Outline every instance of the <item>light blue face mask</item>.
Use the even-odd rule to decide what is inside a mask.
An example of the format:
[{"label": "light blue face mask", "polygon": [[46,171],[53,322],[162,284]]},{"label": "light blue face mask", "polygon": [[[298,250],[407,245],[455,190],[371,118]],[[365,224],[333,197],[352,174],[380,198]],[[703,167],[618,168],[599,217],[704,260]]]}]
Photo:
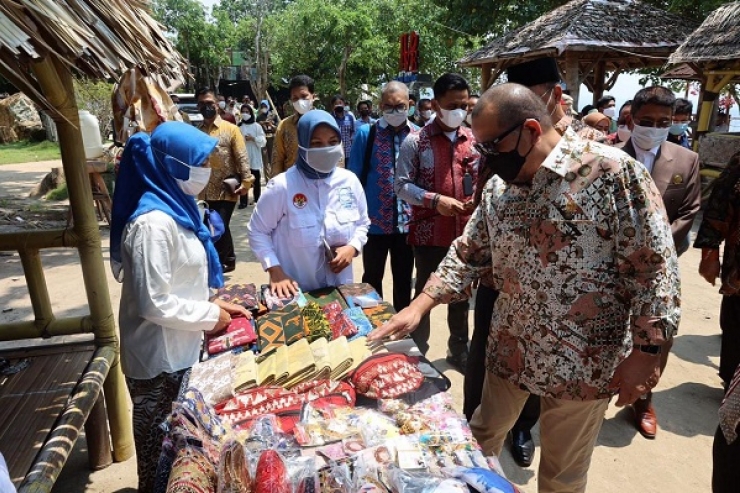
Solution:
[{"label": "light blue face mask", "polygon": [[680,136],[684,134],[687,130],[690,124],[686,123],[680,123],[671,125],[669,132],[669,133],[674,136]]}]

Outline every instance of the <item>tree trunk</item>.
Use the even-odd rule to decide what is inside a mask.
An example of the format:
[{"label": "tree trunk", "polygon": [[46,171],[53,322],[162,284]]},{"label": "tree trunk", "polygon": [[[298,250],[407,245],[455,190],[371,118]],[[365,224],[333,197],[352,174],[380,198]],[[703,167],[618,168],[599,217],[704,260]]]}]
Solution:
[{"label": "tree trunk", "polygon": [[346,85],[346,71],[349,57],[350,57],[353,50],[350,45],[345,46],[341,62],[338,70],[339,86],[340,93],[342,97],[346,97],[347,90]]}]

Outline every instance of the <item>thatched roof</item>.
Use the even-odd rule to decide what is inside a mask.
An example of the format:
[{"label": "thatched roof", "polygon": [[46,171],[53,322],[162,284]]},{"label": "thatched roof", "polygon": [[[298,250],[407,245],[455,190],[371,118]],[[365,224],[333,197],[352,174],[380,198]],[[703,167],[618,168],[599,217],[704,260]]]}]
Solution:
[{"label": "thatched roof", "polygon": [[643,60],[634,66],[655,64],[660,65],[696,27],[698,23],[664,11],[637,0],[574,0],[495,40],[486,46],[466,56],[458,62],[464,66],[479,66],[485,63],[499,64],[503,62],[548,56],[560,57],[567,50],[586,52],[602,52],[601,58],[613,64],[619,60],[628,62],[622,66],[629,67],[630,58],[637,62],[642,55]]},{"label": "thatched roof", "polygon": [[0,71],[19,89],[44,106],[49,107],[39,89],[30,67],[32,63],[52,56],[78,73],[95,78],[117,78],[123,71],[138,65],[148,72],[161,74],[163,87],[173,86],[182,79],[186,69],[185,61],[164,36],[165,28],[152,19],[148,12],[148,0],[1,0],[0,5]]},{"label": "thatched roof", "polygon": [[740,60],[740,2],[734,2],[722,6],[710,14],[704,21],[699,28],[695,30],[671,56],[669,62],[673,64],[682,63],[689,63],[712,62],[727,60]]}]

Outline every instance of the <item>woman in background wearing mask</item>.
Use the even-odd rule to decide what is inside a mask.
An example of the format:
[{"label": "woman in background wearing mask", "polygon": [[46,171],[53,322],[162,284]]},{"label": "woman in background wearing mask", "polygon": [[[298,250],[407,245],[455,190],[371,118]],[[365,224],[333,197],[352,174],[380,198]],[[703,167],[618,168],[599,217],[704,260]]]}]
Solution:
[{"label": "woman in background wearing mask", "polygon": [[289,117],[282,120],[276,129],[273,151],[273,159],[271,165],[271,174],[268,178],[274,177],[290,168],[296,161],[298,150],[297,125],[301,117],[312,109],[315,98],[314,87],[314,80],[306,75],[298,75],[291,79],[288,87],[291,103],[294,113]]},{"label": "woman in background wearing mask", "polygon": [[204,225],[194,198],[208,183],[210,169],[202,167],[217,144],[217,140],[183,122],[167,122],[158,126],[150,136],[142,132],[130,137],[122,157],[117,185],[127,192],[114,195],[110,239],[111,268],[116,279],[123,283],[120,302],[119,319],[121,342],[121,362],[133,404],[133,424],[140,491],[152,491],[164,432],[158,427],[171,411],[171,403],[177,396],[184,372],[198,360],[203,332],[218,331],[230,324],[232,314],[251,316],[243,307],[219,301],[209,301],[209,289],[223,286],[222,268],[208,230]]},{"label": "woman in background wearing mask", "polygon": [[[254,177],[253,194],[255,204],[259,200],[261,193],[261,179],[263,164],[263,157],[262,148],[264,148],[267,142],[265,133],[261,125],[257,123],[249,105],[243,105],[239,127],[242,135],[245,139],[251,172]],[[249,202],[248,194],[240,196],[239,210],[247,207]]]},{"label": "woman in background wearing mask", "polygon": [[366,242],[369,223],[365,195],[359,180],[352,172],[338,167],[344,153],[339,129],[333,116],[322,110],[313,110],[302,117],[298,124],[299,154],[294,166],[269,182],[251,218],[248,228],[250,246],[265,270],[269,273],[271,289],[276,296],[287,297],[295,293],[299,286],[305,291],[353,282],[351,262],[361,251]]},{"label": "woman in background wearing mask", "polygon": [[605,135],[609,133],[610,123],[611,125],[611,119],[607,116],[603,114],[598,112],[594,112],[587,115],[583,118],[582,122],[590,127],[600,131]]}]

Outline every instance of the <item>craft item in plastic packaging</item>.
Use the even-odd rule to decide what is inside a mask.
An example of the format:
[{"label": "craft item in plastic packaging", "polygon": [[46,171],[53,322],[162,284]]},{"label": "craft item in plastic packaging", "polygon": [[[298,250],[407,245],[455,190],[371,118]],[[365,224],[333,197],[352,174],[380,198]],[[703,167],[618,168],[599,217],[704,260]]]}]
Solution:
[{"label": "craft item in plastic packaging", "polygon": [[390,466],[385,470],[386,485],[395,493],[433,493],[442,482],[441,478],[434,477],[427,473],[411,473],[395,466]]},{"label": "craft item in plastic packaging", "polygon": [[400,435],[399,430],[392,419],[382,414],[372,410],[366,410],[359,418],[359,425],[361,434],[365,443],[368,447],[372,447],[383,444],[385,442]]},{"label": "craft item in plastic packaging", "polygon": [[260,456],[257,466],[254,493],[292,493],[291,485],[289,480],[288,473],[284,460],[275,450],[265,450]]},{"label": "craft item in plastic packaging", "polygon": [[506,479],[490,469],[476,468],[454,467],[456,468],[445,468],[443,471],[446,477],[453,478],[463,481],[473,490],[482,493],[521,493],[519,489]]},{"label": "craft item in plastic packaging", "polygon": [[316,457],[296,457],[285,460],[293,493],[315,493],[317,490],[317,480]]},{"label": "craft item in plastic packaging", "polygon": [[252,481],[247,456],[243,445],[236,440],[229,440],[222,448],[218,466],[218,480],[217,493],[251,493]]}]

